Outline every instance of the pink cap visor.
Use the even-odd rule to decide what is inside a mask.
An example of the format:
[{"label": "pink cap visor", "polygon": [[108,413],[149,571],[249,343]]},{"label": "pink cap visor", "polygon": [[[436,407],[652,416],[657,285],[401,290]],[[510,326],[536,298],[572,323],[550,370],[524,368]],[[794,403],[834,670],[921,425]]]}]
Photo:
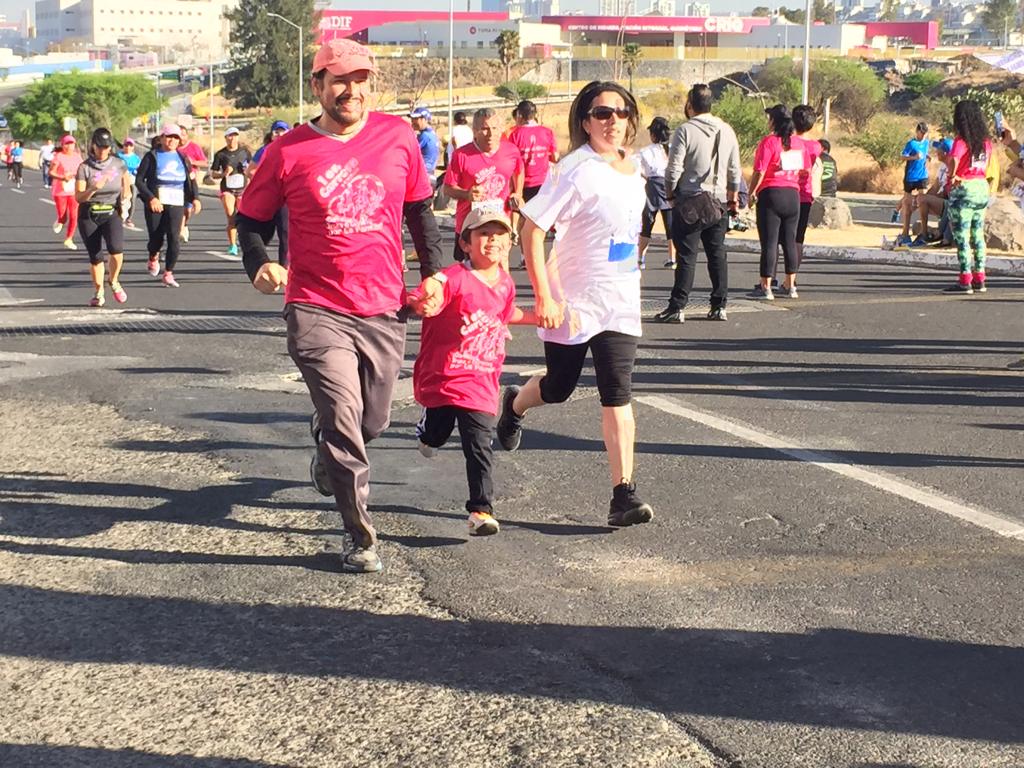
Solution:
[{"label": "pink cap visor", "polygon": [[316,53],[312,67],[314,73],[325,69],[337,76],[342,76],[360,70],[377,71],[374,54],[367,47],[348,39],[341,38],[328,41]]},{"label": "pink cap visor", "polygon": [[66,135],[61,139],[61,144],[76,144],[76,141],[74,137],[70,135]]}]

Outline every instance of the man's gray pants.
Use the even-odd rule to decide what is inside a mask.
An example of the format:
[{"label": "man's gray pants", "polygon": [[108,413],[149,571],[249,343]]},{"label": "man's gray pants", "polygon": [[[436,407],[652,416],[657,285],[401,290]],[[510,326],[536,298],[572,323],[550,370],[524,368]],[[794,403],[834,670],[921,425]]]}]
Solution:
[{"label": "man's gray pants", "polygon": [[369,467],[366,444],[380,435],[389,424],[392,397],[403,359],[406,324],[393,315],[381,315],[363,318],[301,304],[289,304],[286,308],[288,351],[303,377],[320,420],[323,437],[319,449],[345,528],[358,546],[368,547],[376,544],[376,534],[367,508],[369,492]]}]

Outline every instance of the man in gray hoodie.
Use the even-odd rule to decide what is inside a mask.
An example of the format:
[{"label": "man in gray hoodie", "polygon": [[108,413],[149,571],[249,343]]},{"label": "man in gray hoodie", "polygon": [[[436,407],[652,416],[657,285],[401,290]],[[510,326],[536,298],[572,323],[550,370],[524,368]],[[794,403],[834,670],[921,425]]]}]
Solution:
[{"label": "man in gray hoodie", "polygon": [[[697,83],[689,92],[685,109],[688,120],[675,131],[670,146],[666,176],[666,189],[674,204],[672,230],[677,262],[674,283],[667,308],[654,316],[653,321],[663,323],[683,323],[685,309],[693,284],[698,245],[703,244],[712,286],[709,320],[727,320],[726,309],[728,288],[727,257],[724,242],[730,215],[736,215],[741,181],[741,169],[738,142],[733,128],[711,113],[713,98],[709,86]],[[679,212],[681,202],[706,191],[722,204],[724,215],[712,222],[687,224]]]}]

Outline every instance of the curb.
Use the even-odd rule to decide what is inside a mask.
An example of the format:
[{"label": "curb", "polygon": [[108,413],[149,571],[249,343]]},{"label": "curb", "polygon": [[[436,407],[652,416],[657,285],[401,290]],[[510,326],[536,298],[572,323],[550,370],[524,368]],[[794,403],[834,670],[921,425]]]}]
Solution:
[{"label": "curb", "polygon": [[[955,272],[960,268],[956,254],[946,251],[909,250],[889,251],[876,248],[824,246],[818,245],[805,245],[805,256],[823,259],[929,268]],[[986,262],[986,273],[994,275],[1024,275],[1024,257],[1010,256],[990,256]],[[756,241],[727,238],[726,244],[730,251],[749,253],[760,253],[760,247]]]}]

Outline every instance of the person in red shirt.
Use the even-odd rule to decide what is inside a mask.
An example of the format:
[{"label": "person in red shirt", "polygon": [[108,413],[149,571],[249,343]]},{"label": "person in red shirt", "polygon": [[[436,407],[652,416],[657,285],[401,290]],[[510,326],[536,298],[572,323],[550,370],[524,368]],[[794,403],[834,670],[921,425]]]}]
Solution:
[{"label": "person in red shirt", "polygon": [[[318,447],[310,467],[314,484],[321,493],[334,495],[347,535],[341,558],[342,571],[375,573],[383,568],[376,550],[376,534],[367,508],[370,470],[366,444],[388,427],[392,395],[404,356],[405,320],[399,310],[406,304],[401,227],[404,218],[419,255],[422,280],[410,306],[427,317],[437,312],[443,293],[443,277],[436,276],[440,262],[440,235],[431,209],[433,193],[415,137],[401,117],[368,111],[376,65],[371,50],[347,38],[328,41],[315,54],[310,85],[322,108],[321,115],[269,144],[239,206],[237,222],[245,269],[256,290],[270,295],[285,287],[288,351],[303,377],[315,408],[312,427]],[[289,210],[289,268],[270,260],[265,247],[274,234],[274,215],[285,204]]]},{"label": "person in red shirt", "polygon": [[75,198],[76,176],[79,167],[83,161],[73,136],[65,135],[61,141],[61,150],[54,155],[49,171],[52,182],[52,196],[56,207],[57,217],[52,230],[59,235],[66,224],[64,247],[70,250],[78,250],[73,240],[78,221],[79,206]]},{"label": "person in red shirt", "polygon": [[[492,108],[482,108],[475,112],[473,118],[474,141],[456,150],[444,177],[444,195],[457,201],[455,222],[456,242],[454,248],[454,259],[459,263],[467,257],[460,245],[459,235],[464,221],[471,210],[481,208],[509,213],[517,210],[523,201],[524,166],[522,157],[516,147],[501,137],[501,118]],[[507,255],[502,267],[508,272]]]},{"label": "person in red shirt", "polygon": [[499,399],[499,379],[505,355],[505,344],[508,324],[535,324],[535,314],[515,307],[515,284],[501,265],[511,247],[512,223],[502,212],[477,209],[467,216],[460,236],[469,259],[442,271],[445,278],[442,308],[437,315],[423,320],[421,347],[414,367],[414,395],[424,409],[417,431],[420,453],[431,459],[448,440],[457,422],[465,460],[470,497],[466,504],[470,535],[496,534],[500,526],[493,513],[492,445]]},{"label": "person in red shirt", "polygon": [[[541,125],[537,122],[537,107],[532,101],[522,100],[516,108],[517,124],[510,133],[509,140],[519,151],[523,159],[525,169],[522,196],[524,203],[529,201],[537,194],[548,175],[550,164],[558,161],[559,155],[554,134],[549,127]],[[512,221],[517,225],[512,244],[518,243],[518,235],[522,228],[522,219],[517,220],[519,215],[513,214]]]},{"label": "person in red shirt", "polygon": [[950,222],[959,262],[959,279],[947,291],[969,294],[986,291],[985,261],[986,257],[985,228],[985,213],[992,193],[987,179],[993,156],[993,147],[986,120],[978,103],[972,100],[957,102],[954,109],[954,124],[956,135],[946,161],[948,170],[947,177]]},{"label": "person in red shirt", "polygon": [[[193,178],[198,186],[209,165],[207,157],[201,146],[196,142],[189,139],[185,126],[179,126],[182,136],[179,151],[189,159],[193,170]],[[189,230],[188,225],[190,220],[196,212],[194,207],[186,207],[182,224],[180,237],[182,242],[189,243]]]}]

